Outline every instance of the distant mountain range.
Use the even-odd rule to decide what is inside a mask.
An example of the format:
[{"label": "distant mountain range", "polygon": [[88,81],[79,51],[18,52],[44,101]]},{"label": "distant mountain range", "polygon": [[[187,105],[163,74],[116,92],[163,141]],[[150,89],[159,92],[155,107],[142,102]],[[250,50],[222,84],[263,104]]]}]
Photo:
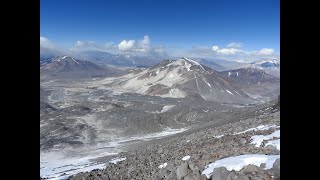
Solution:
[{"label": "distant mountain range", "polygon": [[279,68],[280,66],[280,61],[276,59],[265,59],[257,61],[256,61],[252,63],[251,64],[257,67],[264,68]]},{"label": "distant mountain range", "polygon": [[113,54],[105,52],[99,51],[83,51],[74,55],[75,58],[87,60],[95,63],[99,65],[107,65],[118,66],[127,67],[148,66],[152,66],[158,63],[162,60],[166,58],[167,57],[161,56],[139,56],[127,54]]},{"label": "distant mountain range", "polygon": [[72,78],[76,79],[81,78],[98,77],[102,77],[114,75],[120,73],[117,69],[105,66],[103,67],[96,64],[92,62],[88,61],[79,60],[72,57],[66,56],[57,56],[50,58],[46,58],[40,59],[40,71],[41,79],[60,78]]},{"label": "distant mountain range", "polygon": [[[221,102],[225,101],[236,102],[242,102],[250,96],[254,98],[261,99],[262,95],[268,99],[276,97],[279,93],[280,61],[273,59],[266,59],[250,63],[241,63],[215,59],[197,59],[181,58],[177,60],[152,60],[124,54],[117,55],[96,51],[85,52],[88,61],[81,60],[68,56],[40,57],[40,80],[57,79],[73,79],[99,77],[107,77],[126,74],[121,79],[124,81],[118,81],[117,88],[121,88],[130,92],[135,92],[148,95],[152,95],[164,97],[172,97],[176,98],[189,96],[192,97],[200,97],[206,100]],[[129,68],[126,69],[118,67],[128,67],[135,68],[127,74]]]},{"label": "distant mountain range", "polygon": [[[150,67],[155,65],[166,59],[177,59],[180,57],[171,57],[164,55],[160,55],[156,53],[152,54],[153,55],[140,56],[129,54],[114,54],[106,52],[94,50],[88,50],[86,51],[80,51],[73,54],[72,57],[78,59],[92,62],[100,66],[106,66],[129,67]],[[251,63],[242,63],[235,61],[230,61],[222,59],[202,58],[191,58],[194,60],[217,71],[222,71],[234,69],[238,69],[244,67],[252,67],[261,68],[265,70],[269,73],[275,76],[279,76],[279,72],[278,70],[280,66],[280,61],[276,59],[265,59],[261,60]],[[55,52],[48,53],[44,53],[40,54],[40,64],[44,64],[50,58],[54,57]]]}]

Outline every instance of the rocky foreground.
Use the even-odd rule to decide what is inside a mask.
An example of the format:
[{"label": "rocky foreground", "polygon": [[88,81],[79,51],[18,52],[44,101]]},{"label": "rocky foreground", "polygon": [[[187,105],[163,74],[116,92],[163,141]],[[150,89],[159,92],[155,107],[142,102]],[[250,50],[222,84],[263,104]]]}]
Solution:
[{"label": "rocky foreground", "polygon": [[[210,127],[194,132],[174,137],[159,141],[155,141],[119,154],[109,159],[106,168],[102,170],[95,170],[91,172],[82,173],[69,177],[70,180],[77,180],[88,179],[92,180],[99,179],[110,180],[129,179],[182,180],[215,179],[213,180],[240,179],[244,180],[248,179],[280,179],[280,158],[274,161],[270,168],[266,168],[266,163],[262,163],[258,166],[254,165],[246,165],[239,170],[229,170],[224,167],[220,167],[213,169],[209,175],[202,174],[209,164],[228,157],[250,154],[269,155],[280,155],[280,148],[273,145],[266,145],[267,140],[261,140],[261,144],[254,144],[252,137],[259,135],[269,135],[280,129],[280,111],[274,111],[267,114],[263,114],[236,122],[217,127]],[[118,158],[117,162],[109,163],[112,158]],[[272,140],[280,140],[280,137],[272,137]],[[269,127],[267,128],[255,128],[257,127]]]}]

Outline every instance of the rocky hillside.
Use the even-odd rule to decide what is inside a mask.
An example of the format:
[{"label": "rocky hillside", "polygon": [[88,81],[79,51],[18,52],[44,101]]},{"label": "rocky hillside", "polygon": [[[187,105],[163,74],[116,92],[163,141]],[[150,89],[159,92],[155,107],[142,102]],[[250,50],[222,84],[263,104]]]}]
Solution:
[{"label": "rocky hillside", "polygon": [[266,102],[277,97],[277,96],[280,92],[280,78],[279,78],[275,76],[271,75],[265,71],[265,67],[264,69],[256,67],[246,67],[244,68],[243,68],[231,70],[220,72],[220,74],[226,78],[242,90],[251,97],[261,102]]},{"label": "rocky hillside", "polygon": [[245,87],[256,84],[265,83],[275,83],[280,81],[279,78],[273,76],[267,73],[262,69],[250,67],[246,67],[248,68],[233,69],[235,70],[222,71],[220,74],[231,79],[233,83],[237,84],[240,87]]},{"label": "rocky hillside", "polygon": [[253,103],[252,99],[245,93],[226,78],[222,76],[216,71],[208,67],[202,65],[192,59],[184,58],[176,60],[166,60],[150,68],[139,70],[134,70],[129,73],[116,82],[111,85],[115,89],[120,89],[124,92],[137,93],[147,95],[173,98],[196,97],[209,101],[229,103]]},{"label": "rocky hillside", "polygon": [[135,149],[129,149],[129,151],[101,160],[106,162],[106,168],[102,170],[97,170],[87,173],[83,173],[70,177],[71,180],[88,179],[146,179],[185,180],[212,179],[216,180],[235,179],[280,179],[280,115],[279,110],[275,109],[269,112],[270,107],[255,110],[257,116],[250,118],[243,118],[241,121],[224,125],[219,127],[209,127],[189,133],[185,133],[175,137],[161,140],[148,144],[148,143]]}]

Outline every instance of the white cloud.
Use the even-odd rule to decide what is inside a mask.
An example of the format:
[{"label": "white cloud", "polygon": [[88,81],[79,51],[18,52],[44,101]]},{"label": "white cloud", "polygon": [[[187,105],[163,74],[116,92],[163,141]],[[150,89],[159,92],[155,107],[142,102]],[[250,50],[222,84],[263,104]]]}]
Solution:
[{"label": "white cloud", "polygon": [[51,48],[49,49],[54,48],[54,46],[50,40],[49,42],[49,39],[45,37],[41,37],[40,35],[40,46],[44,48]]},{"label": "white cloud", "polygon": [[223,47],[219,47],[218,45],[214,45],[210,47],[206,46],[196,46],[189,50],[183,51],[178,54],[181,56],[186,56],[196,58],[203,58],[220,59],[224,59],[233,61],[244,62],[250,62],[265,58],[279,58],[279,55],[275,53],[274,49],[266,48],[256,51],[246,51],[240,48],[234,48],[237,46],[233,43],[231,43],[227,45],[229,46]]},{"label": "white cloud", "polygon": [[229,54],[235,55],[233,54],[244,52],[242,50],[233,48],[225,48],[217,50],[217,52],[225,55],[231,55]]},{"label": "white cloud", "polygon": [[226,55],[234,55],[234,54],[243,52],[242,50],[234,48],[224,48],[220,49],[219,46],[213,45],[215,46],[212,46],[211,50],[216,53]]},{"label": "white cloud", "polygon": [[83,47],[85,43],[81,41],[77,40],[79,41],[76,41],[75,45],[74,43],[74,47],[79,48]]},{"label": "white cloud", "polygon": [[78,42],[77,40],[71,49],[70,47],[70,51],[74,52],[79,51],[93,50],[100,51],[105,51],[103,52],[109,51],[111,53],[119,53],[118,51],[118,47],[114,45],[114,43],[113,42],[99,43],[98,43],[94,41],[86,41],[78,40]]},{"label": "white cloud", "polygon": [[75,45],[74,43],[74,48],[82,48],[95,47],[96,46],[94,41],[83,41],[77,40],[79,41],[76,41]]},{"label": "white cloud", "polygon": [[212,51],[218,51],[219,50],[219,46],[212,46]]},{"label": "white cloud", "polygon": [[40,57],[47,57],[61,55],[67,55],[68,53],[69,52],[65,49],[57,47],[56,45],[51,42],[48,38],[41,36],[40,37]]},{"label": "white cloud", "polygon": [[107,42],[102,46],[107,49],[111,49],[115,47],[114,42]]},{"label": "white cloud", "polygon": [[142,51],[148,51],[150,48],[150,39],[148,35],[145,35],[143,40],[140,41],[138,46],[140,46],[138,47],[144,50]]},{"label": "white cloud", "polygon": [[264,48],[259,51],[258,52],[259,55],[270,55],[274,54],[274,49],[270,48]]},{"label": "white cloud", "polygon": [[131,40],[127,41],[128,40],[124,40],[122,41],[118,44],[118,46],[119,50],[123,51],[127,51],[131,50],[134,46],[135,42],[135,40]]},{"label": "white cloud", "polygon": [[140,56],[148,56],[156,58],[172,58],[185,56],[189,57],[198,58],[203,58],[222,59],[239,61],[244,62],[250,62],[264,58],[275,57],[277,58],[279,55],[275,53],[275,50],[270,48],[262,48],[261,50],[251,51],[246,51],[241,49],[243,43],[233,42],[229,43],[226,47],[221,47],[217,45],[209,46],[194,46],[190,49],[184,49],[177,47],[170,47],[163,45],[152,45],[150,37],[146,34],[143,39],[133,40],[123,40],[118,43],[110,42],[100,43],[93,41],[88,41],[80,40],[76,41],[72,47],[68,49],[56,47],[48,38],[40,36],[40,46],[41,48],[40,53],[55,54],[68,54],[75,55],[81,51],[88,50],[93,50],[102,51],[114,54],[118,54],[123,53],[135,55]]},{"label": "white cloud", "polygon": [[148,52],[151,48],[151,44],[150,39],[148,35],[145,35],[143,39],[144,40],[135,41],[137,40],[125,40],[121,41],[118,45],[119,50],[122,51],[142,52]]},{"label": "white cloud", "polygon": [[226,46],[228,47],[226,48],[235,48],[239,49],[239,48],[243,47],[243,44],[239,42],[232,42]]}]

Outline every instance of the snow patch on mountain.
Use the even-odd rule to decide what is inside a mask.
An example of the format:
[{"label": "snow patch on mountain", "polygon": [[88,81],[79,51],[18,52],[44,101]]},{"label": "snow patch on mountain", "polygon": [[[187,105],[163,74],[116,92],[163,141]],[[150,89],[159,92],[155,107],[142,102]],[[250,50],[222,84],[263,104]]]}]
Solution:
[{"label": "snow patch on mountain", "polygon": [[211,84],[207,82],[207,80],[203,78],[203,80],[210,88],[211,86]]},{"label": "snow patch on mountain", "polygon": [[255,128],[251,128],[244,131],[238,132],[233,134],[236,135],[241,134],[251,131],[256,131],[269,130],[271,128],[278,128],[281,126],[273,125],[261,125]]},{"label": "snow patch on mountain", "polygon": [[126,160],[126,157],[122,158],[115,158],[108,162],[115,164],[117,164],[119,162]]},{"label": "snow patch on mountain", "polygon": [[163,106],[163,107],[161,111],[154,111],[148,113],[163,113],[168,111],[174,107],[176,106],[174,105],[167,105]]},{"label": "snow patch on mountain", "polygon": [[177,98],[182,98],[186,97],[186,93],[185,93],[182,91],[178,89],[174,88],[172,89],[170,89],[169,93],[161,95],[159,96],[162,97]]},{"label": "snow patch on mountain", "polygon": [[224,167],[229,171],[236,170],[234,171],[239,171],[244,167],[250,164],[254,165],[259,166],[263,163],[266,163],[266,167],[263,169],[271,169],[276,159],[280,158],[280,155],[270,155],[252,154],[248,154],[246,155],[234,156],[218,160],[213,163],[209,164],[206,168],[202,173],[203,174],[209,179],[212,174],[214,169],[220,167]]},{"label": "snow patch on mountain", "polygon": [[234,96],[234,94],[228,90],[226,90],[228,93]]},{"label": "snow patch on mountain", "polygon": [[256,135],[251,137],[252,141],[251,144],[253,144],[257,147],[260,147],[263,141],[266,140],[272,140],[274,138],[279,138],[280,136],[280,130],[278,130],[269,135]]},{"label": "snow patch on mountain", "polygon": [[268,141],[265,145],[265,147],[269,145],[271,145],[275,147],[276,147],[276,149],[280,150],[280,139],[276,139],[278,140],[274,140]]},{"label": "snow patch on mountain", "polygon": [[161,169],[166,167],[167,165],[167,163],[164,163],[160,165],[157,167]]},{"label": "snow patch on mountain", "polygon": [[184,161],[186,161],[190,159],[190,156],[188,155],[184,157],[181,159]]}]

